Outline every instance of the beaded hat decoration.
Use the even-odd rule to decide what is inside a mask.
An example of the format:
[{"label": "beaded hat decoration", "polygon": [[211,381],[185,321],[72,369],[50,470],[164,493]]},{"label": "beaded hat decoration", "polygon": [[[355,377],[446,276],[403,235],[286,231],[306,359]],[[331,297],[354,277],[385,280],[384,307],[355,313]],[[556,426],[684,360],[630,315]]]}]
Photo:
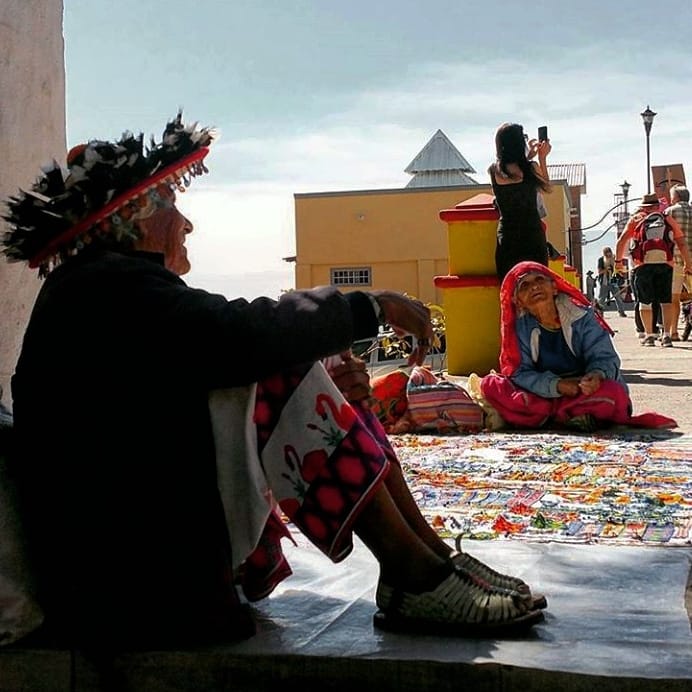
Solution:
[{"label": "beaded hat decoration", "polygon": [[208,172],[203,161],[216,134],[211,128],[199,128],[197,123],[185,126],[182,121],[182,111],[167,125],[158,144],[152,136],[149,147],[144,146],[142,133],[137,137],[126,131],[117,142],[95,140],[73,147],[67,155],[67,170],[63,170],[56,161],[42,169],[42,174],[29,190],[23,190],[6,201],[7,210],[3,217],[10,227],[2,238],[3,252],[10,262],[26,261],[32,269],[38,267],[40,276],[45,276],[58,264],[78,252],[97,238],[112,238],[118,241],[137,238],[137,221],[151,215],[162,203],[159,186],[166,185],[183,193],[194,177]]}]

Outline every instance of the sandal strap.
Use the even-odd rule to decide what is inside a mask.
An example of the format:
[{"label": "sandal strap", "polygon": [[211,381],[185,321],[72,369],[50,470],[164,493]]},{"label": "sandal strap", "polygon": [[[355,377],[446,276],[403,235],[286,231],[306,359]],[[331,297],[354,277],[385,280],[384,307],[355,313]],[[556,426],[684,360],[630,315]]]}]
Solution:
[{"label": "sandal strap", "polygon": [[461,571],[455,571],[447,577],[433,590],[417,594],[406,592],[379,582],[376,595],[376,602],[382,612],[400,619],[418,620],[443,624],[463,624],[508,623],[527,613],[527,609],[518,594],[483,584],[476,578]]},{"label": "sandal strap", "polygon": [[463,569],[471,573],[476,575],[493,586],[516,591],[525,596],[530,596],[530,590],[528,586],[522,579],[498,572],[470,554],[463,551],[461,547],[461,535],[457,535],[455,541],[456,553],[451,555],[451,559],[455,567]]}]

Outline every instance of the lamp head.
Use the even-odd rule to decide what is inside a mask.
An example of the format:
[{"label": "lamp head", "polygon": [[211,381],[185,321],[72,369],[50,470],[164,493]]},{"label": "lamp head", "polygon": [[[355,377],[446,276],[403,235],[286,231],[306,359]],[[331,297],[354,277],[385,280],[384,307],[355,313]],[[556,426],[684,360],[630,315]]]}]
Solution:
[{"label": "lamp head", "polygon": [[640,114],[643,120],[645,129],[647,134],[649,133],[655,116],[658,114],[652,111],[647,104],[647,109]]}]

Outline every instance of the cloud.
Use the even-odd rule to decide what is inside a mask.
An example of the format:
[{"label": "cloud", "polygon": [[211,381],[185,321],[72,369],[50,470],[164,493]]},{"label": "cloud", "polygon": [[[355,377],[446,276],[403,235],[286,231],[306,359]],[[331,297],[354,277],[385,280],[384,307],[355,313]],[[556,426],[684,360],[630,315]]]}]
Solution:
[{"label": "cloud", "polygon": [[294,242],[292,196],[290,190],[279,185],[224,185],[213,188],[201,187],[178,197],[178,206],[192,221],[196,228],[187,241],[191,260],[195,272],[218,275],[245,272],[273,271],[283,269],[285,264],[281,258],[294,254]]},{"label": "cloud", "polygon": [[[650,140],[652,164],[686,162],[690,152],[680,146],[692,139],[692,106],[679,93],[679,76],[662,72],[654,75],[633,71],[618,46],[589,46],[572,51],[568,59],[556,50],[554,63],[539,66],[526,57],[450,63],[422,63],[404,72],[398,81],[385,88],[335,93],[333,109],[289,132],[280,127],[262,137],[223,137],[208,159],[213,175],[185,200],[191,216],[204,233],[190,239],[191,256],[207,274],[259,269],[273,270],[281,266],[281,257],[294,254],[293,194],[297,192],[339,191],[404,187],[410,178],[403,170],[440,127],[477,171],[476,180],[487,183],[486,167],[493,158],[493,132],[500,122],[512,120],[524,123],[531,134],[539,124],[549,124],[553,149],[549,163],[586,163],[587,195],[581,200],[585,227],[597,221],[610,207],[623,179],[631,183],[631,199],[646,192],[645,138],[640,112],[648,104],[658,112]],[[587,232],[587,239],[599,235],[612,220],[607,217],[599,227]],[[587,256],[587,265],[596,261]]]}]

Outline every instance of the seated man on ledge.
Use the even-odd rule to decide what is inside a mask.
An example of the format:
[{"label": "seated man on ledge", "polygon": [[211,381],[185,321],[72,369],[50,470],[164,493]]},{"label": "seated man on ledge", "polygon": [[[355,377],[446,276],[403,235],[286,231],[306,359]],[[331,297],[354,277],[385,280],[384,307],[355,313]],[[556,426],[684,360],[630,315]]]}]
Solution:
[{"label": "seated man on ledge", "polygon": [[482,378],[480,388],[484,404],[490,404],[508,425],[525,428],[539,428],[552,425],[585,431],[611,424],[630,424],[675,427],[675,422],[655,414],[647,414],[633,418],[628,389],[620,370],[621,361],[611,339],[612,332],[602,317],[594,311],[586,296],[553,271],[536,262],[521,262],[513,267],[503,281],[500,290],[501,312],[501,327],[500,374],[492,373]]},{"label": "seated man on ledge", "polygon": [[[190,270],[185,243],[194,226],[176,207],[176,194],[208,170],[203,161],[214,138],[212,130],[184,124],[180,113],[149,148],[127,131],[118,142],[94,140],[69,151],[66,168],[48,167],[31,189],[9,199],[3,251],[10,261],[25,261],[45,278],[31,315],[12,382],[13,411],[17,453],[11,466],[25,522],[28,549],[37,583],[36,598],[45,616],[43,634],[75,646],[131,648],[192,645],[251,636],[256,628],[248,603],[264,599],[291,570],[279,547],[285,531],[279,510],[335,564],[350,555],[355,533],[376,558],[379,568],[373,624],[382,628],[424,633],[495,637],[526,630],[543,619],[544,598],[538,598],[521,578],[499,574],[466,553],[454,552],[425,521],[380,430],[368,426],[357,403],[368,390],[366,367],[347,354],[354,340],[376,336],[381,321],[417,339],[410,365],[423,363],[433,335],[429,309],[419,302],[388,290],[342,293],[332,286],[287,292],[279,298],[231,299],[189,286],[180,278]],[[327,372],[321,360],[340,354],[340,362]]]}]

